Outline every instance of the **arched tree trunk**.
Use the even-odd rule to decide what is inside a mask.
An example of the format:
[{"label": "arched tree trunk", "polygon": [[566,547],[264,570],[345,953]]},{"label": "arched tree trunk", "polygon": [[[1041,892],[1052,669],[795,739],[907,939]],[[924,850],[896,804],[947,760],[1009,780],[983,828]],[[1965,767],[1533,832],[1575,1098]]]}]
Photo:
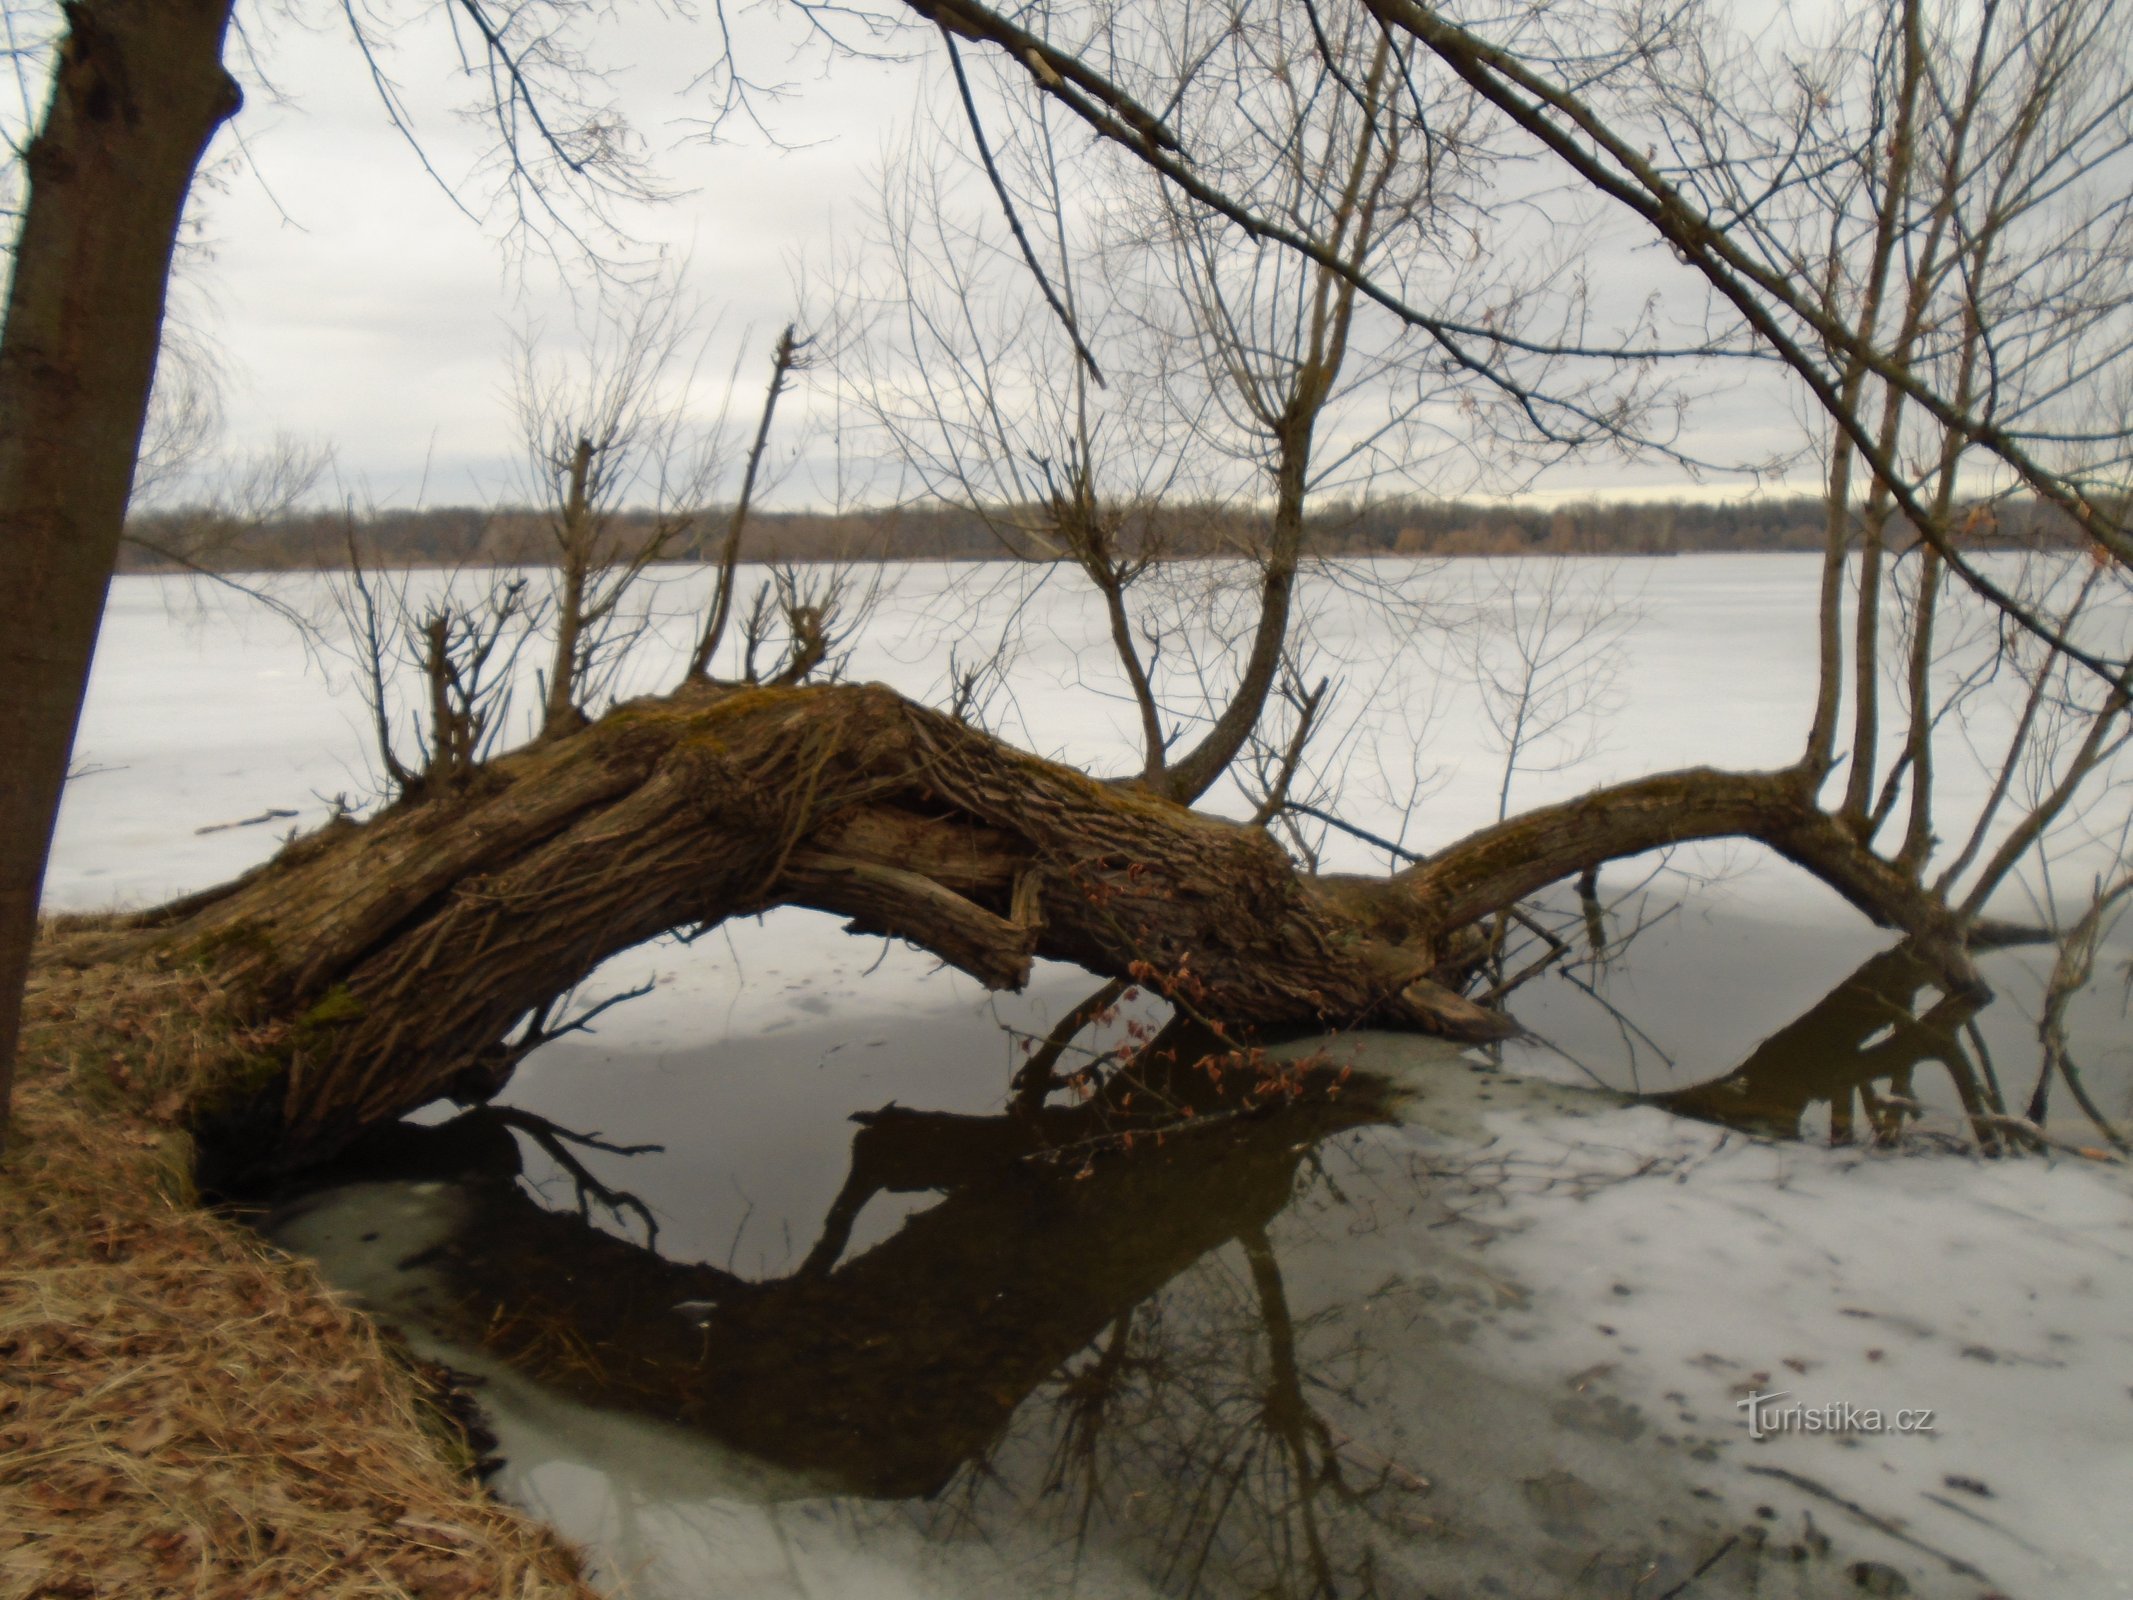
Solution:
[{"label": "arched tree trunk", "polygon": [[188,1113],[219,1173],[283,1171],[328,1156],[361,1132],[445,1093],[475,1099],[495,1090],[540,1032],[528,1022],[608,957],[657,935],[794,904],[847,916],[854,931],[909,939],[995,988],[1019,988],[1039,955],[1158,989],[1187,1011],[1240,1031],[1378,1025],[1480,1040],[1514,1031],[1506,1018],[1459,995],[1477,942],[1460,934],[1498,907],[1588,864],[1686,839],[1731,835],[1763,839],[1967,970],[1952,919],[1872,858],[1814,806],[1796,775],[1689,771],[1641,781],[1491,827],[1399,877],[1305,876],[1266,833],[1028,755],[877,686],[730,688],[697,683],[493,762],[460,791],[320,831],[237,884],[68,942],[67,959],[204,972],[251,1040],[241,1062],[192,1086]]}]

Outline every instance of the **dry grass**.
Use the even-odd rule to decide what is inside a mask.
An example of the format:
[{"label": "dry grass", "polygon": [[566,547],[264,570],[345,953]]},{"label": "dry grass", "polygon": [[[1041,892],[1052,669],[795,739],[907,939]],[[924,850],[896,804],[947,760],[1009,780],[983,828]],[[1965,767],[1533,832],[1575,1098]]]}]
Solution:
[{"label": "dry grass", "polygon": [[[163,1041],[112,1024],[153,1014],[151,996],[96,996],[78,973],[37,985],[17,1101],[16,1128],[0,1177],[0,1600],[77,1596],[354,1597],[589,1597],[574,1554],[543,1527],[489,1499],[469,1478],[466,1446],[431,1399],[414,1367],[302,1264],[277,1254],[240,1225],[200,1209],[188,1191],[189,1142],[124,1089],[170,1092]],[[178,1051],[197,1050],[200,1030],[180,1023],[167,1038]]]},{"label": "dry grass", "polygon": [[23,1022],[23,1072],[33,1072],[39,1062],[59,1076],[82,1107],[92,1113],[119,1112],[172,1128],[255,1072],[277,1068],[287,1043],[287,1025],[240,1026],[231,1022],[232,999],[211,977],[196,969],[161,971],[141,963],[101,959],[109,940],[92,929],[46,936],[30,980]]}]

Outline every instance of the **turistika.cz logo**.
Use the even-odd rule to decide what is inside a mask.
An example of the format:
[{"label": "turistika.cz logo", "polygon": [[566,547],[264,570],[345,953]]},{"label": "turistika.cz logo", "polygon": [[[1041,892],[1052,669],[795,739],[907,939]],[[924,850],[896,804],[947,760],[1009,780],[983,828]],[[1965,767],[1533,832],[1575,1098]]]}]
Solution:
[{"label": "turistika.cz logo", "polygon": [[1745,1412],[1750,1438],[1758,1441],[1788,1433],[1817,1434],[1933,1433],[1935,1412],[1932,1408],[1908,1408],[1889,1411],[1837,1401],[1812,1406],[1792,1399],[1790,1390],[1767,1393],[1752,1392],[1735,1404]]}]

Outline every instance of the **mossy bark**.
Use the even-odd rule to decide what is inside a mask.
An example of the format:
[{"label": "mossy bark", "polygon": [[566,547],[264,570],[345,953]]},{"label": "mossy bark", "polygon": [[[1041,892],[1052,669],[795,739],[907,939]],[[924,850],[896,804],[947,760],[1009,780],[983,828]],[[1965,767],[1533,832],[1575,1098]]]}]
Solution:
[{"label": "mossy bark", "polygon": [[526,1020],[614,954],[658,935],[795,904],[846,916],[853,931],[911,940],[997,989],[1019,988],[1039,955],[1151,987],[1191,1012],[1241,1031],[1376,1025],[1480,1040],[1513,1031],[1507,1018],[1458,994],[1473,941],[1461,932],[1508,902],[1589,863],[1695,837],[1758,837],[1822,874],[1878,917],[1921,937],[1948,936],[1945,916],[1817,811],[1792,775],[1679,772],[1489,828],[1396,878],[1306,876],[1263,830],[1199,813],[1130,783],[1107,783],[1022,752],[874,685],[734,689],[697,683],[495,761],[461,789],[300,839],[255,874],[74,944],[75,958],[207,969],[251,1030],[281,1024],[273,1071],[250,1059],[196,1090],[195,1121],[217,1173],[274,1172],[318,1161],[363,1131],[443,1094],[477,1100],[501,1085],[528,1045]]}]

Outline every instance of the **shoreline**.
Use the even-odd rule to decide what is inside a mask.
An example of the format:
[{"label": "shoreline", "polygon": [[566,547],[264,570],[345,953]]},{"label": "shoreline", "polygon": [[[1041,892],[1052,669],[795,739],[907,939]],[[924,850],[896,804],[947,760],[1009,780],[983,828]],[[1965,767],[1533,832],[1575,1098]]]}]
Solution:
[{"label": "shoreline", "polygon": [[190,1139],[120,1097],[98,1092],[97,1077],[130,1052],[159,1052],[177,1041],[141,1033],[171,992],[126,997],[100,1011],[94,975],[44,971],[32,983],[10,1143],[0,1163],[0,1358],[0,1596],[232,1596],[300,1594],[322,1600],[396,1592],[436,1597],[595,1600],[578,1552],[537,1520],[491,1497],[476,1479],[480,1450],[461,1422],[462,1396],[301,1260],[273,1248],[239,1220],[203,1206],[190,1185]]}]

